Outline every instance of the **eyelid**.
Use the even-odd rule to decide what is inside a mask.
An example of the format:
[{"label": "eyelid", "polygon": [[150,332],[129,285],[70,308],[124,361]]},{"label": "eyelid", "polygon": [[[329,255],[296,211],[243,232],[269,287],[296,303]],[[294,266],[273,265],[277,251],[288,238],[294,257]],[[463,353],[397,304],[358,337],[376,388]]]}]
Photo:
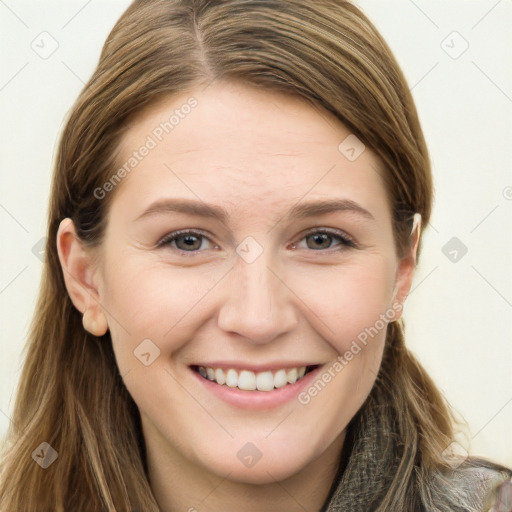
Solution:
[{"label": "eyelid", "polygon": [[[341,250],[345,247],[358,248],[358,243],[349,235],[345,232],[337,229],[331,228],[314,227],[299,235],[297,239],[291,244],[295,248],[297,243],[311,234],[326,234],[331,237],[340,239],[340,243],[333,248],[315,250],[312,252],[325,253],[335,252]],[[199,229],[189,228],[174,231],[163,236],[156,244],[156,248],[162,248],[168,245],[181,235],[189,235],[198,236],[206,239],[216,246],[213,248],[218,248],[218,245],[213,242],[209,235]],[[172,248],[176,251],[187,256],[192,256],[203,251],[199,250],[189,251],[177,248]],[[335,247],[342,247],[337,249]]]},{"label": "eyelid", "polygon": [[[190,229],[184,229],[171,232],[165,235],[156,243],[156,247],[162,247],[168,244],[181,235],[188,235],[199,236],[209,240],[212,244],[216,245],[206,233],[198,229],[188,228]],[[176,250],[182,253],[186,253],[203,252],[201,251],[185,251],[177,248]]]},{"label": "eyelid", "polygon": [[[298,241],[312,234],[319,233],[323,233],[331,236],[340,238],[343,242],[342,246],[343,245],[347,245],[356,248],[358,247],[358,245],[354,238],[349,235],[345,232],[337,229],[331,228],[326,228],[319,227],[315,228],[312,228],[303,233],[299,236]],[[328,249],[322,252],[328,251],[330,250]],[[316,251],[321,252],[323,251]]]}]

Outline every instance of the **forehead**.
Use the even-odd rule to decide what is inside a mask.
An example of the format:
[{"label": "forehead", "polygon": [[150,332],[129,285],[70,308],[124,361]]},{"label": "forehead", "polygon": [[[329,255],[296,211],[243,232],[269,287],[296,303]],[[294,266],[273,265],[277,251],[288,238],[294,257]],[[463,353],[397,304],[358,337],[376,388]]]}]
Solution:
[{"label": "forehead", "polygon": [[131,120],[130,125],[121,142],[118,165],[130,170],[116,191],[122,201],[129,201],[135,209],[161,196],[197,198],[248,211],[277,211],[284,204],[314,197],[346,197],[374,207],[387,209],[387,196],[381,176],[382,168],[377,156],[367,148],[354,160],[354,154],[342,151],[348,143],[358,152],[362,149],[348,128],[331,113],[300,98],[241,84],[223,82],[163,99]]}]

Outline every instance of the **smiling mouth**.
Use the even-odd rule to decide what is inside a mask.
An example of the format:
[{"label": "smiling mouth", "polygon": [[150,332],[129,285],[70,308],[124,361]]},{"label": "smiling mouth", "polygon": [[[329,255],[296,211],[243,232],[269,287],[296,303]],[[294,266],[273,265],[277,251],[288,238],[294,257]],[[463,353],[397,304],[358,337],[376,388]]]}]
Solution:
[{"label": "smiling mouth", "polygon": [[213,382],[219,385],[247,391],[271,391],[297,382],[302,379],[305,375],[316,369],[319,365],[311,365],[292,368],[285,368],[274,371],[269,371],[254,372],[250,370],[243,370],[215,368],[200,366],[191,366],[191,369],[200,375],[205,379]]}]

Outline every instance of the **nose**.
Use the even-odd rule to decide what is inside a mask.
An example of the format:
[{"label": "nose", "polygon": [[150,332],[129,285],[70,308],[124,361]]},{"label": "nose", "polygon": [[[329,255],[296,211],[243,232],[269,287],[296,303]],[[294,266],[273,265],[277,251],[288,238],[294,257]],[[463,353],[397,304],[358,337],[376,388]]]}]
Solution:
[{"label": "nose", "polygon": [[294,295],[283,278],[270,266],[272,255],[264,252],[256,260],[249,263],[242,258],[238,256],[235,265],[226,277],[222,304],[220,308],[218,319],[218,327],[224,331],[237,334],[253,344],[267,344],[281,335],[294,329],[297,324],[297,317],[293,302]]}]

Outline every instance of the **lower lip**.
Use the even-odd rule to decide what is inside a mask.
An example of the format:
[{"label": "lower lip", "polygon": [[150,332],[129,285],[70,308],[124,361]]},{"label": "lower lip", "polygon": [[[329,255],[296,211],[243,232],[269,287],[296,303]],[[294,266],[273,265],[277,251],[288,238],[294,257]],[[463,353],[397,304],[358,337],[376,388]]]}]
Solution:
[{"label": "lower lip", "polygon": [[284,404],[296,398],[301,391],[312,383],[321,370],[322,366],[319,366],[305,375],[303,378],[292,384],[288,384],[280,388],[275,388],[271,391],[264,391],[252,390],[254,391],[241,390],[236,387],[230,387],[226,385],[220,385],[213,381],[203,378],[198,372],[191,370],[194,375],[207,390],[225,402],[238,408],[244,409],[257,410],[274,408]]}]

